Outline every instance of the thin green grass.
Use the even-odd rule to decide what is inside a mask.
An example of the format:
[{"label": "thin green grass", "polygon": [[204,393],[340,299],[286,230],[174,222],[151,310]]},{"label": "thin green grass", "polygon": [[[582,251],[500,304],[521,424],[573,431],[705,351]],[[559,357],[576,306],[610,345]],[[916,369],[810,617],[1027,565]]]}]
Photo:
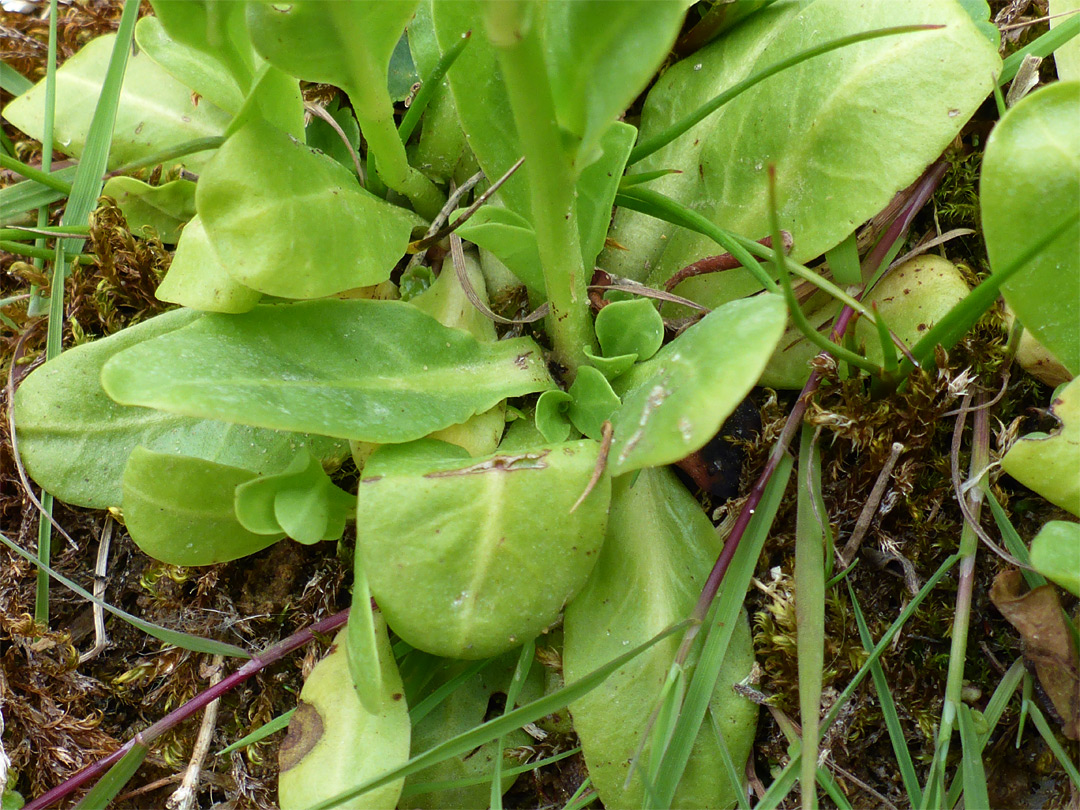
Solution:
[{"label": "thin green grass", "polygon": [[[460,779],[408,784],[402,789],[401,798],[468,787],[489,782],[493,779],[493,775],[484,774],[477,776],[460,778]],[[510,768],[502,769],[502,776],[513,776],[532,771],[551,765],[580,753],[582,749],[578,746],[548,757],[532,762]]]},{"label": "thin green grass", "polygon": [[74,810],[106,810],[111,801],[115,798],[132,777],[149,754],[149,748],[146,744],[136,743],[93,787],[76,806]]},{"label": "thin green grass", "polygon": [[[512,678],[506,694],[506,701],[503,712],[504,716],[513,710],[532,666],[535,652],[535,639],[531,639],[522,646]],[[490,810],[502,810],[503,776],[503,754],[505,737],[499,736],[496,741],[494,756],[494,767],[491,779],[490,800]]]},{"label": "thin green grass", "polygon": [[217,753],[217,757],[224,756],[258,742],[278,731],[287,727],[290,720],[296,709],[291,709],[274,718],[233,743],[227,746]]}]

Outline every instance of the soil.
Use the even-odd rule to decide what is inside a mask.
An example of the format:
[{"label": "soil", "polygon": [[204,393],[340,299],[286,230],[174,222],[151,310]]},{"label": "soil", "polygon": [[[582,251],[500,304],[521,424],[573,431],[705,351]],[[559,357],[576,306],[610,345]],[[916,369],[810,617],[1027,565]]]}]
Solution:
[{"label": "soil", "polygon": [[[4,550],[0,570],[0,701],[4,749],[11,760],[11,787],[35,797],[100,758],[208,685],[211,657],[169,648],[114,618],[105,619],[109,646],[82,664],[78,655],[94,646],[92,611],[84,601],[53,582],[48,628],[32,621],[36,576],[31,566]],[[906,393],[872,400],[860,385],[831,378],[816,398],[809,421],[820,428],[825,504],[834,537],[849,536],[895,440],[906,449],[865,542],[871,552],[847,578],[877,639],[919,586],[957,546],[962,524],[949,478],[954,382],[969,368],[979,387],[996,393],[1004,375],[1002,313],[993,310],[941,365],[941,374],[923,377]],[[349,605],[348,535],[340,545],[303,546],[287,540],[236,563],[189,570],[157,563],[139,551],[111,514],[56,505],[55,517],[76,542],[54,541],[54,566],[90,589],[102,535],[112,534],[104,598],[155,623],[259,649]],[[268,668],[222,700],[199,792],[199,807],[272,808],[276,802],[277,751],[283,733],[222,758],[213,753],[294,706],[303,677],[326,648],[318,642]],[[756,687],[765,697],[751,766],[764,783],[787,761],[788,744],[775,717],[798,717],[793,590],[794,480],[747,596],[760,672]],[[161,244],[132,238],[118,210],[106,204],[97,214],[89,246],[98,262],[78,269],[68,281],[65,347],[103,336],[161,311],[153,293],[170,255]],[[923,776],[931,759],[946,677],[956,584],[955,572],[929,596],[881,661],[918,771]],[[899,807],[907,803],[873,686],[866,681],[823,746],[837,781],[855,807]],[[1020,719],[1013,700],[998,725],[984,755],[993,807],[1064,807],[1077,801],[1061,769],[1029,722],[1019,749],[1014,746]],[[982,709],[1005,670],[1022,652],[1019,638],[988,601],[989,584],[1005,563],[980,548],[965,675],[968,703]],[[935,198],[910,229],[912,245],[937,228],[979,227],[976,188],[980,150],[993,115],[975,118],[948,154],[950,168]],[[119,808],[162,807],[186,769],[200,722],[194,718],[161,740],[114,805]],[[1038,428],[1051,391],[1015,368],[991,415],[999,450],[1009,437]],[[825,694],[838,694],[865,659],[848,601],[831,597],[827,603]],[[0,527],[27,550],[36,546],[38,514],[18,480],[6,418],[0,428]],[[506,798],[507,808],[561,807],[585,777],[584,761],[575,757],[522,777]],[[2,60],[34,80],[43,75],[47,25],[34,14],[2,12]],[[44,349],[44,320],[27,317],[24,303],[3,309],[0,370],[6,378],[18,346],[17,379],[39,361]],[[115,0],[81,0],[61,6],[60,61],[90,39],[115,27],[121,5]],[[756,476],[791,404],[791,397],[757,391],[762,429],[743,441],[745,459],[738,481],[743,494]],[[1060,512],[1003,475],[993,489],[1024,538]],[[949,258],[966,263],[973,278],[988,269],[978,234],[948,243]],[[22,293],[28,286],[24,269],[4,254],[0,258],[0,297]],[[991,2],[1001,21],[1013,22],[1046,12],[1038,4]],[[6,126],[22,161],[39,160],[40,147]],[[722,504],[698,493],[720,521],[737,510],[739,498]],[[1046,24],[1022,30],[1020,43],[1043,32]],[[1074,759],[1078,747],[1058,735]],[[1035,691],[1049,718],[1054,709]],[[4,171],[0,184],[18,179]],[[797,806],[797,790],[784,806]]]}]

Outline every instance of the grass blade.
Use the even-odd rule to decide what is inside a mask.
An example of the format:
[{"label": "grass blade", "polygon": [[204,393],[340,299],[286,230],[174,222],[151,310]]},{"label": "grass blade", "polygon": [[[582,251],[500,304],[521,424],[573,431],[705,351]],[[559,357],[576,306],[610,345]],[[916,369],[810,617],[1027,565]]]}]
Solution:
[{"label": "grass blade", "polygon": [[689,622],[684,621],[665,629],[648,641],[613,660],[581,679],[539,699],[451,738],[378,777],[311,807],[307,810],[325,810],[342,805],[371,790],[418,772],[446,759],[469,751],[558,709],[588,693],[614,672],[664,638],[685,629]]},{"label": "grass blade", "polygon": [[[532,665],[535,653],[535,639],[531,639],[523,645],[509,686],[506,695],[506,702],[504,708],[504,715],[513,710]],[[490,806],[491,810],[502,810],[503,756],[505,738],[501,735],[497,740],[494,755],[494,765],[491,781],[491,797]]]},{"label": "grass blade", "polygon": [[[454,780],[449,780],[411,784],[405,786],[402,791],[401,798],[467,787],[488,782],[493,778],[493,774],[484,774],[479,776],[467,777]],[[519,775],[561,761],[581,752],[582,748],[578,746],[545,758],[503,770],[501,775],[506,776]]]},{"label": "grass blade", "polygon": [[157,625],[133,615],[98,598],[82,587],[45,564],[0,532],[0,542],[22,558],[46,571],[48,575],[85,599],[99,606],[126,622],[167,644],[197,652],[247,658],[251,657],[246,651],[235,645],[204,638],[173,630]]},{"label": "grass blade", "polygon": [[1070,19],[1064,20],[1029,44],[1013,53],[1003,60],[1001,73],[998,78],[998,85],[1002,87],[1015,77],[1025,57],[1029,54],[1044,58],[1048,56],[1069,40],[1080,34],[1080,15],[1073,15]]},{"label": "grass blade", "polygon": [[37,169],[13,157],[0,155],[0,168],[7,169],[29,180],[65,195],[70,194],[72,188],[71,183],[45,169]]},{"label": "grass blade", "polygon": [[962,705],[958,713],[960,737],[963,754],[961,764],[963,787],[964,807],[974,808],[991,807],[987,791],[987,781],[982,759],[982,747],[975,729],[971,709],[966,705]]},{"label": "grass blade", "polygon": [[686,767],[711,697],[758,558],[779,506],[793,466],[791,456],[784,456],[770,481],[726,574],[722,591],[713,611],[700,657],[689,685],[672,740],[659,769],[656,790],[657,807],[671,807],[676,789]]},{"label": "grass blade", "polygon": [[22,75],[14,68],[6,63],[0,62],[0,88],[16,97],[23,94],[33,86],[33,82]]},{"label": "grass blade", "polygon": [[74,810],[105,810],[108,805],[130,780],[149,753],[149,746],[137,743],[118,761],[105,774],[76,806]]},{"label": "grass blade", "polygon": [[[4,220],[13,219],[16,214],[31,210],[57,201],[64,198],[66,194],[31,180],[25,180],[0,190],[0,211],[4,211]],[[69,184],[74,178],[78,166],[71,165],[50,173],[50,177]]]},{"label": "grass blade", "polygon": [[253,731],[218,752],[216,756],[225,756],[232,752],[246,747],[257,742],[286,727],[296,709],[291,709],[269,721]]},{"label": "grass blade", "polygon": [[1047,745],[1066,773],[1075,788],[1080,788],[1080,771],[1069,755],[1059,743],[1041,710],[1035,703],[1029,700],[1024,700],[1027,711]]},{"label": "grass blade", "polygon": [[801,436],[797,493],[796,549],[794,570],[796,603],[798,680],[802,737],[803,764],[800,775],[803,810],[814,810],[817,806],[815,771],[818,759],[818,731],[823,680],[825,631],[824,545],[827,528],[823,513],[818,511],[821,486],[821,460],[813,426],[804,423]]},{"label": "grass blade", "polygon": [[465,33],[438,61],[431,74],[424,80],[404,116],[398,128],[399,136],[403,143],[407,142],[418,124],[423,113],[441,84],[447,72],[471,40],[471,31]]},{"label": "grass blade", "polygon": [[717,742],[724,768],[724,772],[731,784],[739,786],[736,791],[736,796],[740,810],[751,810],[747,791],[744,786],[744,779],[737,771],[729,749],[719,724],[711,710],[708,714]]}]

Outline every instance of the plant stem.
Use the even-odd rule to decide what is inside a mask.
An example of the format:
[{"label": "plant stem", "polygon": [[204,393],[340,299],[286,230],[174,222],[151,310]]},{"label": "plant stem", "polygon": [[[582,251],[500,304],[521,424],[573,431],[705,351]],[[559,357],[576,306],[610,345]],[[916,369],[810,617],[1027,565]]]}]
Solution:
[{"label": "plant stem", "polygon": [[590,317],[586,287],[588,281],[582,259],[576,215],[575,182],[571,156],[561,140],[537,26],[534,3],[488,0],[485,21],[489,38],[496,49],[525,157],[525,170],[529,179],[531,212],[551,311],[547,321],[556,360],[566,367],[571,379],[579,366],[586,363],[585,349],[596,350]]},{"label": "plant stem", "polygon": [[322,620],[284,639],[248,661],[238,670],[202,692],[141,732],[111,755],[78,772],[61,784],[25,805],[23,810],[41,810],[69,795],[87,782],[103,774],[129,751],[137,745],[147,745],[162,734],[195,714],[270,664],[275,662],[321,635],[330,633],[346,623],[349,613],[348,609]]}]

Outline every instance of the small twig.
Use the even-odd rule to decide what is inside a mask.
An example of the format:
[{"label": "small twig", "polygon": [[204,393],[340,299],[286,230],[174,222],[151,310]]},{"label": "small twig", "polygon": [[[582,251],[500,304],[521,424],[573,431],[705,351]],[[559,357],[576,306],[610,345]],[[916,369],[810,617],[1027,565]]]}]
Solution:
[{"label": "small twig", "polygon": [[[1011,375],[1011,367],[1005,367],[1002,376],[1002,384],[997,394],[990,400],[973,407],[969,409],[969,413],[974,413],[978,411],[988,409],[998,403],[1003,397],[1007,390]],[[960,408],[943,413],[942,417],[954,416],[960,413]]]},{"label": "small twig", "polygon": [[862,542],[878,509],[886,487],[890,479],[897,460],[906,448],[900,442],[894,442],[891,447],[890,454],[877,478],[868,499],[863,507],[848,541],[839,555],[841,566],[845,568],[850,565]]},{"label": "small twig", "polygon": [[[996,544],[982,528],[968,501],[960,471],[960,450],[962,443],[962,435],[967,415],[971,410],[969,406],[971,394],[967,394],[962,402],[953,435],[951,450],[951,477],[954,491],[960,509],[966,521],[980,540],[996,554],[1011,565],[1028,570],[1032,570]],[[985,409],[981,409],[976,413],[981,416],[985,416]],[[977,490],[972,493],[978,496],[978,500],[981,504],[981,495]]]},{"label": "small twig", "polygon": [[[99,542],[95,566],[95,575],[93,591],[95,598],[104,599],[107,580],[108,561],[114,522],[112,515],[106,515]],[[93,647],[88,651],[80,655],[78,663],[80,665],[98,656],[109,644],[104,622],[104,609],[101,604],[94,603],[92,607],[93,611],[95,641]]]},{"label": "small twig", "polygon": [[959,237],[973,234],[977,231],[967,228],[959,228],[951,230],[932,239],[920,244],[902,256],[896,259],[890,264],[887,272],[911,259],[923,254],[940,245]]},{"label": "small twig", "polygon": [[[216,698],[206,706],[190,760],[179,788],[170,795],[166,802],[167,810],[191,810],[195,806],[201,770],[211,744],[216,723],[219,702]],[[212,658],[209,682],[211,688],[221,682],[224,657],[219,653]]]},{"label": "small twig", "polygon": [[[684,306],[706,314],[711,311],[709,308],[683,297],[662,290],[658,290],[628,279],[621,279],[617,282],[609,284],[597,284],[589,285],[587,289],[604,291],[611,290],[621,291],[644,297]],[[603,305],[611,303],[603,300]]]},{"label": "small twig", "polygon": [[[483,179],[484,175],[482,171],[478,171],[464,182],[460,188],[455,188],[452,180],[450,184],[451,192],[446,203],[436,216],[431,222],[423,238],[426,239],[436,234],[456,208],[461,199]],[[406,273],[426,259],[428,250],[424,249],[412,255],[406,268]]]},{"label": "small twig", "polygon": [[1071,10],[1052,15],[1036,18],[1018,23],[1014,23],[1000,27],[999,31],[1003,33],[1005,32],[1035,25],[1054,19],[1070,16],[1080,12],[1080,8]]},{"label": "small twig", "polygon": [[890,810],[900,810],[897,806],[868,784],[858,778],[853,774],[840,766],[830,758],[827,764],[833,770],[875,798]]},{"label": "small twig", "polygon": [[419,252],[440,241],[466,222],[513,174],[523,163],[526,158],[522,157],[509,168],[505,174],[496,181],[475,200],[455,222],[441,229],[437,232],[409,245],[406,251],[412,253]]},{"label": "small twig", "polygon": [[306,111],[317,116],[329,125],[334,130],[345,145],[353,161],[360,185],[366,188],[366,178],[360,157],[354,148],[348,137],[339,124],[330,113],[320,106],[309,102],[304,105]]},{"label": "small twig", "polygon": [[550,305],[546,302],[523,319],[507,319],[493,312],[475,291],[468,277],[464,262],[464,257],[462,241],[456,233],[451,233],[450,238],[452,262],[459,282],[469,302],[480,312],[492,321],[505,325],[528,324],[539,320],[547,315],[550,310]]},{"label": "small twig", "polygon": [[601,478],[606,467],[613,436],[613,428],[610,421],[605,420],[602,427],[602,438],[598,457],[591,477],[585,489],[570,509],[570,515],[577,509],[593,490]]},{"label": "small twig", "polygon": [[[741,266],[741,262],[728,252],[718,255],[705,257],[679,270],[665,282],[664,289],[670,291],[683,281],[696,276],[732,270]],[[783,245],[785,254],[790,252],[793,245],[793,239],[790,232],[782,231]],[[758,240],[761,246],[772,248],[772,238],[768,236]]]}]

